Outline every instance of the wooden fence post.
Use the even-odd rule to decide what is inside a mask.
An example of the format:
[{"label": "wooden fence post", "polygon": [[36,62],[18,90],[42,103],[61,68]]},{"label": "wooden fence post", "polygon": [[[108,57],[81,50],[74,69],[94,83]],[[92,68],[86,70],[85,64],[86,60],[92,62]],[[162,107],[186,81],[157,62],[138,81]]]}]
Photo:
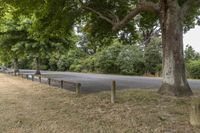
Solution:
[{"label": "wooden fence post", "polygon": [[34,75],[32,75],[32,81],[34,81]]},{"label": "wooden fence post", "polygon": [[111,103],[115,103],[116,91],[116,81],[112,81],[111,94]]},{"label": "wooden fence post", "polygon": [[80,95],[80,91],[81,85],[80,83],[76,83],[76,94],[79,95]]},{"label": "wooden fence post", "polygon": [[39,75],[39,81],[41,84],[41,75]]},{"label": "wooden fence post", "polygon": [[60,87],[63,88],[64,87],[63,84],[63,80],[60,81],[61,85]]},{"label": "wooden fence post", "polygon": [[51,84],[51,80],[52,79],[48,78],[48,83],[49,87]]}]

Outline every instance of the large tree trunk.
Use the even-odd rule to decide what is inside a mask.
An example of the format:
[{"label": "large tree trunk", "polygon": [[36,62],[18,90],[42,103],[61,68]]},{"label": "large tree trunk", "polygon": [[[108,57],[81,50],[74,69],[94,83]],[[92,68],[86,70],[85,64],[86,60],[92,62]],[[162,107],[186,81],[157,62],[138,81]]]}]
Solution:
[{"label": "large tree trunk", "polygon": [[36,59],[36,70],[35,75],[41,75],[40,68],[40,62],[39,57],[36,57],[35,61]]},{"label": "large tree trunk", "polygon": [[18,72],[19,74],[19,69],[18,64],[19,66],[18,59],[16,58],[14,58],[13,63],[14,75],[16,76]]},{"label": "large tree trunk", "polygon": [[162,32],[163,55],[163,76],[162,85],[159,90],[159,93],[162,94],[172,95],[179,96],[188,95],[192,95],[192,92],[190,87],[187,81],[185,71],[185,67],[183,53],[183,27],[182,20],[183,22],[181,10],[176,1],[166,0],[164,0],[162,4],[161,10],[161,15],[160,19]]}]

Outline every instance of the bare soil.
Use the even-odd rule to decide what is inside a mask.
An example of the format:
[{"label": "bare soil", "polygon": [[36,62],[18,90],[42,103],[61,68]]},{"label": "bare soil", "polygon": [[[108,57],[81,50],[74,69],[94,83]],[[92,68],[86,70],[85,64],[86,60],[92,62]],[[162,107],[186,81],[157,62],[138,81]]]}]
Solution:
[{"label": "bare soil", "polygon": [[[23,79],[2,74],[0,74],[0,133],[200,133],[200,127],[191,126],[189,122],[189,117],[191,106],[191,101],[192,97],[186,98],[187,97],[177,98],[158,95],[155,90],[148,90],[142,89],[117,91],[117,104],[110,104],[110,92],[105,92],[90,94],[83,94],[78,97],[73,92],[52,87]],[[200,91],[195,90],[195,96],[200,96]]]}]

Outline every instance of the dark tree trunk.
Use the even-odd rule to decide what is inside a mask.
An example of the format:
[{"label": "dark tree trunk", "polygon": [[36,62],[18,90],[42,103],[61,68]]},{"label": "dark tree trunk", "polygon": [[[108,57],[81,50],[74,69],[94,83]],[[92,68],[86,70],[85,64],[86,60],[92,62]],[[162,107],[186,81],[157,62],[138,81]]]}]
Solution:
[{"label": "dark tree trunk", "polygon": [[182,14],[177,2],[175,1],[167,0],[163,0],[162,6],[161,9],[161,15],[160,19],[161,25],[162,34],[163,54],[163,76],[162,85],[159,90],[158,92],[161,94],[173,95],[177,96],[192,95],[192,91],[187,81],[185,71],[185,67],[183,53],[183,27],[182,20],[183,22]]},{"label": "dark tree trunk", "polygon": [[39,57],[36,57],[35,61],[36,59],[36,70],[35,75],[41,75],[40,68],[40,62]]},{"label": "dark tree trunk", "polygon": [[13,63],[14,75],[16,76],[18,72],[19,74],[19,69],[18,64],[19,66],[18,59],[16,58],[14,58]]}]

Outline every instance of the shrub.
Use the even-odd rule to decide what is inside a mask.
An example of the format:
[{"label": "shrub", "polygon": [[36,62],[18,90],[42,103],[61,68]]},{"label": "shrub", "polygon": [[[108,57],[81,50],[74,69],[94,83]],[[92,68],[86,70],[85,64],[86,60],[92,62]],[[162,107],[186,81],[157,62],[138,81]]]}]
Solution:
[{"label": "shrub", "polygon": [[193,78],[198,79],[200,78],[200,60],[196,60],[194,61],[189,61],[189,63],[187,65],[187,69],[189,73],[189,77]]},{"label": "shrub", "polygon": [[81,61],[82,67],[82,71],[85,72],[95,72],[96,70],[96,62],[97,64],[96,59],[97,61],[96,56],[91,56]]},{"label": "shrub", "polygon": [[95,56],[97,56],[97,67],[98,71],[105,73],[119,73],[120,69],[119,71],[119,67],[117,63],[117,58],[121,50],[122,46],[118,44],[117,44],[110,46],[106,49],[105,49]]},{"label": "shrub", "polygon": [[[79,69],[75,69],[77,64],[78,66],[79,64],[77,63],[80,63],[81,59],[85,57],[86,56],[84,52],[77,48],[75,49],[69,50],[67,54],[65,54],[61,55],[57,62],[57,66],[58,70],[63,71],[68,70],[72,70],[74,71]],[[72,65],[74,66],[71,66]]]},{"label": "shrub", "polygon": [[69,70],[70,64],[71,66],[70,62],[66,56],[62,55],[57,61],[57,69],[58,71],[62,71]]},{"label": "shrub", "polygon": [[69,70],[72,71],[77,72],[81,72],[82,70],[82,65],[80,64],[73,64],[71,65]]},{"label": "shrub", "polygon": [[159,38],[155,38],[151,40],[151,41],[145,49],[144,59],[145,65],[146,73],[155,75],[157,73],[161,72],[162,59],[161,50],[161,43]]},{"label": "shrub", "polygon": [[144,74],[144,63],[143,54],[141,50],[140,50],[138,46],[124,46],[121,50],[121,51],[118,56],[117,61],[117,63],[120,69],[120,72],[123,74],[131,74],[135,75],[140,74],[138,75]]}]

